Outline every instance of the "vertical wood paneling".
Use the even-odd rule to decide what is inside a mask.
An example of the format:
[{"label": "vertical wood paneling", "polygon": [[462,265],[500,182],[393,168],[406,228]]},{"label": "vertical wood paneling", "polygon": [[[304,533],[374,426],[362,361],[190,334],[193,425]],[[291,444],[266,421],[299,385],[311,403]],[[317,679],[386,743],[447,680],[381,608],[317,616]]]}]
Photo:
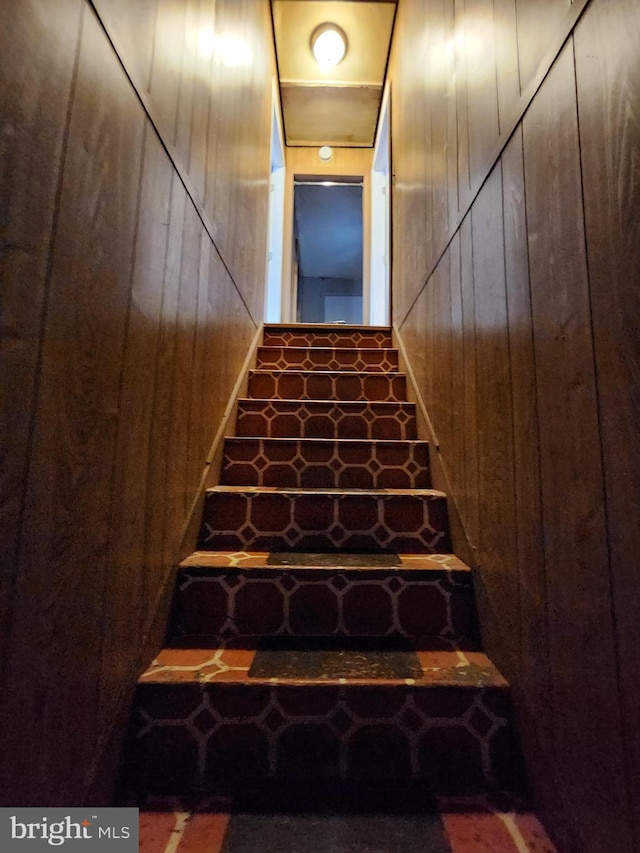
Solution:
[{"label": "vertical wood paneling", "polygon": [[470,175],[472,188],[478,184],[484,175],[499,132],[497,79],[496,78],[496,57],[493,0],[465,0],[465,28],[464,49],[466,56],[466,77],[468,106]]},{"label": "vertical wood paneling", "polygon": [[[425,52],[423,23],[419,8],[411,4],[401,4],[397,11],[396,26],[396,37],[404,49],[396,52],[399,75],[403,84],[392,92],[393,107],[391,113],[393,148],[393,183],[394,227],[392,231],[393,247],[393,298],[395,315],[402,319],[426,278],[426,265],[432,249],[432,198],[429,191],[430,149],[426,143],[431,137],[430,106],[423,104],[424,92],[424,77],[422,66],[418,68],[413,58],[417,54],[423,57]],[[404,251],[407,240],[414,250],[410,252]],[[413,115],[413,120],[407,124],[404,116]],[[397,127],[402,127],[403,133],[396,132]]]},{"label": "vertical wood paneling", "polygon": [[640,302],[637,294],[640,271],[640,64],[637,48],[640,38],[640,16],[637,4],[631,0],[615,3],[595,2],[577,29],[575,37],[577,81],[587,240],[604,465],[616,637],[620,670],[620,683],[629,796],[635,830],[635,846],[640,845],[640,712],[640,563],[640,528],[635,520],[640,506]]},{"label": "vertical wood paneling", "polygon": [[136,0],[135,4],[127,0],[93,0],[101,19],[107,24],[109,32],[115,35],[119,44],[124,50],[128,61],[144,83],[144,92],[149,90],[151,69],[153,59],[158,0]]},{"label": "vertical wood paneling", "polygon": [[449,76],[448,44],[443,0],[431,0],[427,5],[428,10],[425,31],[429,39],[427,47],[427,76],[430,81],[430,96],[429,113],[430,135],[427,140],[430,159],[428,163],[428,191],[432,197],[430,216],[430,222],[433,245],[441,245],[448,229],[449,216],[448,203],[447,113],[447,100],[446,95]]},{"label": "vertical wood paneling", "polygon": [[[466,201],[471,189],[470,154],[469,145],[469,127],[468,90],[467,83],[470,65],[466,51],[462,48],[458,48],[455,54],[455,102],[457,126],[457,150],[458,208],[460,209]],[[455,25],[454,30],[454,46],[465,45],[467,25],[465,13],[465,0],[454,0]]]},{"label": "vertical wood paneling", "polygon": [[521,90],[517,37],[517,18],[514,0],[494,0],[494,17],[497,85],[498,95],[499,123],[499,129],[502,134],[509,125],[509,121],[513,116],[514,108],[518,104]]},{"label": "vertical wood paneling", "polygon": [[210,117],[212,69],[213,65],[215,22],[215,0],[201,0],[199,12],[198,48],[196,57],[194,103],[189,162],[189,173],[193,181],[197,197],[204,202],[205,194]]},{"label": "vertical wood paneling", "polygon": [[37,376],[40,331],[44,307],[50,250],[50,233],[54,220],[65,129],[79,29],[81,3],[77,0],[61,2],[53,25],[46,0],[34,0],[4,7],[0,35],[0,113],[3,122],[0,137],[0,281],[0,385],[2,392],[0,431],[4,438],[0,455],[0,674],[6,650],[7,621],[16,570],[20,515],[28,463],[30,429]]},{"label": "vertical wood paneling", "polygon": [[184,0],[185,12],[185,36],[183,45],[177,115],[176,136],[176,146],[178,154],[185,165],[189,169],[191,158],[191,147],[194,112],[194,102],[196,79],[196,69],[199,63],[200,42],[199,37],[199,14],[200,0]]},{"label": "vertical wood paneling", "polygon": [[548,614],[540,490],[538,419],[529,273],[523,155],[522,129],[519,128],[502,155],[505,262],[513,418],[514,492],[518,566],[523,604],[520,622],[521,657],[522,661],[521,681],[530,711],[535,715],[537,734],[543,742],[550,742],[552,731],[548,638],[547,626]]},{"label": "vertical wood paneling", "polygon": [[[101,637],[95,626],[96,615],[101,613],[110,530],[108,511],[116,437],[121,372],[141,156],[143,120],[123,73],[114,63],[95,17],[86,14],[76,91],[72,112],[63,181],[63,194],[55,242],[49,311],[44,335],[41,388],[36,411],[37,422],[24,523],[21,562],[30,569],[18,581],[8,680],[14,684],[10,744],[20,748],[14,766],[27,764],[39,770],[34,774],[39,781],[60,775],[59,790],[41,792],[43,803],[72,801],[80,796],[82,770],[90,767],[96,739],[96,721]],[[34,732],[74,731],[74,738],[47,738],[41,743]],[[25,792],[18,790],[15,799],[22,800]],[[32,780],[23,780],[27,791]]]},{"label": "vertical wood paneling", "polygon": [[464,417],[464,357],[463,312],[461,282],[462,266],[460,233],[455,236],[450,248],[450,338],[451,369],[450,390],[448,404],[450,408],[451,430],[449,446],[443,451],[456,496],[463,494],[465,490]]},{"label": "vertical wood paneling", "polygon": [[183,53],[186,49],[186,4],[177,0],[158,0],[154,50],[150,84],[150,92],[153,102],[157,107],[162,133],[166,134],[167,142],[174,145],[176,137]]},{"label": "vertical wood paneling", "polygon": [[560,56],[524,120],[524,147],[538,406],[540,414],[541,478],[549,607],[549,647],[552,664],[552,697],[555,710],[554,748],[558,757],[557,767],[575,823],[588,829],[595,846],[629,849],[618,824],[620,804],[624,801],[623,769],[616,684],[616,670],[603,496],[604,481],[601,461],[585,247],[572,43],[568,45]]},{"label": "vertical wood paneling", "polygon": [[140,571],[145,555],[145,523],[149,502],[163,502],[161,494],[148,492],[149,469],[158,462],[150,454],[149,438],[152,428],[155,392],[154,382],[159,340],[163,290],[162,285],[167,249],[172,168],[156,134],[147,126],[143,159],[143,170],[136,238],[136,244],[119,411],[118,433],[111,500],[110,526],[115,540],[110,542],[104,614],[104,638],[100,687],[101,721],[103,725],[113,718],[125,680],[131,669],[131,612],[122,608],[121,589],[126,589],[138,612],[144,599],[144,573]]},{"label": "vertical wood paneling", "polygon": [[536,73],[540,61],[548,45],[562,20],[572,4],[573,0],[515,0],[517,16],[517,36],[521,85],[523,90]]},{"label": "vertical wood paneling", "polygon": [[480,531],[480,510],[478,488],[479,479],[478,470],[477,397],[475,302],[473,274],[473,249],[471,215],[464,219],[460,230],[461,276],[464,387],[463,414],[465,451],[465,480],[463,489],[460,495],[460,502],[466,525],[466,530],[472,546],[478,546]]},{"label": "vertical wood paneling", "polygon": [[[188,512],[192,496],[189,492],[187,483],[191,388],[196,330],[201,238],[201,224],[191,203],[188,199],[184,214],[182,238],[180,284],[176,320],[176,332],[170,402],[169,459],[170,476],[165,496],[166,507],[165,526],[169,531],[178,528]],[[176,555],[165,550],[165,559],[169,564]],[[166,544],[175,548],[175,542]]]},{"label": "vertical wood paneling", "polygon": [[166,496],[170,488],[171,476],[171,460],[166,449],[170,446],[173,412],[171,405],[172,400],[174,363],[179,324],[178,313],[178,303],[180,288],[184,221],[187,198],[183,185],[174,172],[172,182],[167,251],[164,272],[163,297],[154,386],[154,404],[151,433],[149,439],[149,453],[154,462],[149,472],[147,490],[149,494],[162,495],[164,499],[150,502],[147,510],[145,544],[145,601],[149,606],[158,590],[159,576],[174,557],[175,546],[172,533],[165,525]]},{"label": "vertical wood paneling", "polygon": [[[480,579],[485,638],[495,659],[511,678],[533,790],[564,850],[598,853],[605,849],[634,850],[640,838],[640,808],[634,795],[640,784],[639,611],[637,607],[640,487],[638,424],[640,420],[637,283],[640,278],[638,200],[640,149],[640,65],[635,44],[640,36],[640,14],[633,0],[591,0],[575,29],[577,53],[574,65],[571,46],[559,57],[537,94],[528,83],[549,65],[551,44],[559,45],[584,6],[560,0],[455,0],[454,84],[457,131],[457,194],[462,213],[451,218],[451,171],[438,175],[435,156],[423,169],[411,168],[420,158],[417,128],[429,127],[428,141],[439,140],[434,80],[419,82],[418,35],[433,43],[440,5],[404,0],[392,56],[394,170],[403,183],[393,196],[395,270],[394,315],[430,413]],[[494,167],[500,137],[523,110],[520,86],[528,98],[528,110]],[[443,258],[450,264],[450,328],[446,328],[441,275]],[[463,432],[459,437],[446,409],[448,394],[460,408]],[[446,185],[449,202],[448,224],[441,207]],[[457,222],[470,202],[471,210],[451,236]]]},{"label": "vertical wood paneling", "polygon": [[501,613],[501,630],[514,652],[514,661],[518,660],[519,634],[519,581],[516,550],[513,469],[512,407],[510,391],[510,359],[506,303],[501,172],[499,168],[491,173],[472,210],[473,264],[476,346],[476,375],[480,525],[479,558],[483,573],[489,579]]},{"label": "vertical wood paneling", "polygon": [[[4,535],[0,598],[0,622],[8,664],[3,683],[1,798],[12,805],[76,804],[112,789],[128,702],[144,649],[157,636],[163,589],[168,585],[209,449],[257,326],[248,309],[262,305],[273,54],[267,3],[233,3],[235,35],[248,47],[242,71],[219,59],[216,68],[233,118],[209,123],[212,57],[186,36],[200,36],[214,0],[194,1],[189,35],[182,3],[159,0],[157,28],[154,0],[129,5],[116,0],[60,0],[53,18],[47,4],[28,0],[6,8],[0,33],[3,121],[0,145],[1,228],[3,429],[11,455],[0,489]],[[201,220],[208,146],[231,165],[223,214],[242,217],[243,238],[227,244],[224,264],[211,240],[212,223]],[[22,493],[25,497],[22,545],[15,557]],[[15,579],[13,619],[3,623]],[[174,143],[178,113],[183,118],[179,153]],[[189,102],[189,79],[200,87]],[[232,133],[217,136],[225,121]],[[182,77],[183,57],[192,64]],[[240,272],[242,295],[232,269]]]}]

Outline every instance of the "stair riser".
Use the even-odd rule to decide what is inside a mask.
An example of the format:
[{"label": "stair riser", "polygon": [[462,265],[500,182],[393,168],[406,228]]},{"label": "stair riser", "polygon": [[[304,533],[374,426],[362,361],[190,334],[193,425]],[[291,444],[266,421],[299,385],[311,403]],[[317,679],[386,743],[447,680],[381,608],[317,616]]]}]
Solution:
[{"label": "stair riser", "polygon": [[366,442],[306,442],[302,440],[278,441],[246,438],[227,440],[220,482],[225,485],[306,488],[359,488],[364,489],[387,488],[429,488],[428,449],[427,444],[378,444]]},{"label": "stair riser", "polygon": [[426,778],[436,793],[479,791],[497,785],[514,785],[514,749],[510,724],[511,713],[508,691],[494,688],[450,687],[427,689],[400,685],[395,687],[329,686],[241,685],[223,684],[140,685],[138,689],[129,775],[133,786],[147,791],[172,792],[224,789],[247,777],[386,779]]},{"label": "stair riser", "polygon": [[242,437],[301,438],[335,438],[401,440],[415,440],[417,431],[414,405],[393,405],[378,403],[363,404],[333,403],[322,404],[274,402],[266,406],[262,401],[247,400],[239,402],[235,435]]},{"label": "stair riser", "polygon": [[195,647],[207,646],[221,636],[247,635],[264,636],[279,634],[294,636],[418,636],[451,640],[462,646],[475,636],[475,621],[473,594],[469,573],[437,571],[402,573],[388,569],[383,572],[312,572],[301,570],[222,571],[203,574],[181,571],[177,587],[170,635],[173,643]]},{"label": "stair riser", "polygon": [[278,347],[259,347],[257,354],[257,365],[259,369],[311,371],[315,370],[336,371],[392,372],[398,370],[398,356],[395,350],[376,349],[366,350],[349,348],[341,349],[325,349]]},{"label": "stair riser", "polygon": [[366,373],[357,374],[346,372],[342,375],[334,372],[310,372],[289,370],[291,371],[262,371],[249,373],[248,394],[252,398],[269,399],[282,399],[402,402],[406,400],[406,378],[404,374]]},{"label": "stair riser", "polygon": [[265,327],[263,342],[264,346],[354,348],[392,348],[392,338],[390,332],[376,331],[332,331],[328,332],[289,330],[271,330]]},{"label": "stair riser", "polygon": [[399,496],[345,494],[319,495],[311,493],[303,495],[276,492],[233,494],[221,492],[211,492],[206,495],[199,549],[204,550],[306,551],[317,552],[340,550],[350,551],[389,550],[400,552],[431,553],[450,550],[446,499],[440,496],[424,497],[410,494]]}]

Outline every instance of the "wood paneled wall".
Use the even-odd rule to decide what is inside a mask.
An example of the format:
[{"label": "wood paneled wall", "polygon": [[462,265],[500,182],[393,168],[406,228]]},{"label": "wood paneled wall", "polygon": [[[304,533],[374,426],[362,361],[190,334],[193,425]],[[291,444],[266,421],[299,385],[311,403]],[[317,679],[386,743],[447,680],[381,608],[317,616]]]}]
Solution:
[{"label": "wood paneled wall", "polygon": [[406,0],[399,5],[391,67],[392,97],[394,272],[394,320],[409,357],[439,445],[442,484],[449,489],[465,530],[455,546],[474,565],[486,646],[513,685],[524,748],[535,796],[563,850],[591,853],[640,850],[640,563],[640,302],[637,291],[640,278],[640,9],[634,0],[599,0],[570,4],[566,0],[456,0],[455,4]]},{"label": "wood paneled wall", "polygon": [[143,0],[139,2],[68,0],[26,0],[3,6],[0,40],[0,270],[2,427],[3,443],[0,488],[0,613],[2,685],[0,797],[6,805],[73,805],[107,798],[117,764],[119,742],[135,678],[161,637],[163,592],[171,587],[172,571],[213,440],[239,372],[263,315],[272,76],[275,71],[268,0]]}]

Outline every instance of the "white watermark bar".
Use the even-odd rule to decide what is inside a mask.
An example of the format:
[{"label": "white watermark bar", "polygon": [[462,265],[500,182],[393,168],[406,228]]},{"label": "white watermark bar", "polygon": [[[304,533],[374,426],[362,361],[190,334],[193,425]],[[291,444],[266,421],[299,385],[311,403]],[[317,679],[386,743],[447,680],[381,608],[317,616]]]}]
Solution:
[{"label": "white watermark bar", "polygon": [[139,812],[137,808],[116,807],[112,808],[75,808],[71,809],[57,808],[0,808],[0,851],[13,853],[60,850],[81,853],[138,853]]}]

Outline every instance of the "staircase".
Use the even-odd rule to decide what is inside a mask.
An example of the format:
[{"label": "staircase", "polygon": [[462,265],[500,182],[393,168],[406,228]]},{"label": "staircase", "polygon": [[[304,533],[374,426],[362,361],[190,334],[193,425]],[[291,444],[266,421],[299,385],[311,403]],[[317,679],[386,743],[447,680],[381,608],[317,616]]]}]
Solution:
[{"label": "staircase", "polygon": [[428,445],[417,439],[415,406],[407,401],[406,378],[400,371],[389,328],[266,326],[256,369],[249,374],[248,397],[239,402],[235,436],[226,440],[220,485],[207,491],[197,551],[180,566],[166,646],[138,682],[126,782],[132,792],[167,794],[226,791],[250,776],[285,779],[424,780],[434,792],[457,794],[516,787],[517,775],[508,685],[479,647],[470,569],[451,553],[445,494],[430,488]]}]

